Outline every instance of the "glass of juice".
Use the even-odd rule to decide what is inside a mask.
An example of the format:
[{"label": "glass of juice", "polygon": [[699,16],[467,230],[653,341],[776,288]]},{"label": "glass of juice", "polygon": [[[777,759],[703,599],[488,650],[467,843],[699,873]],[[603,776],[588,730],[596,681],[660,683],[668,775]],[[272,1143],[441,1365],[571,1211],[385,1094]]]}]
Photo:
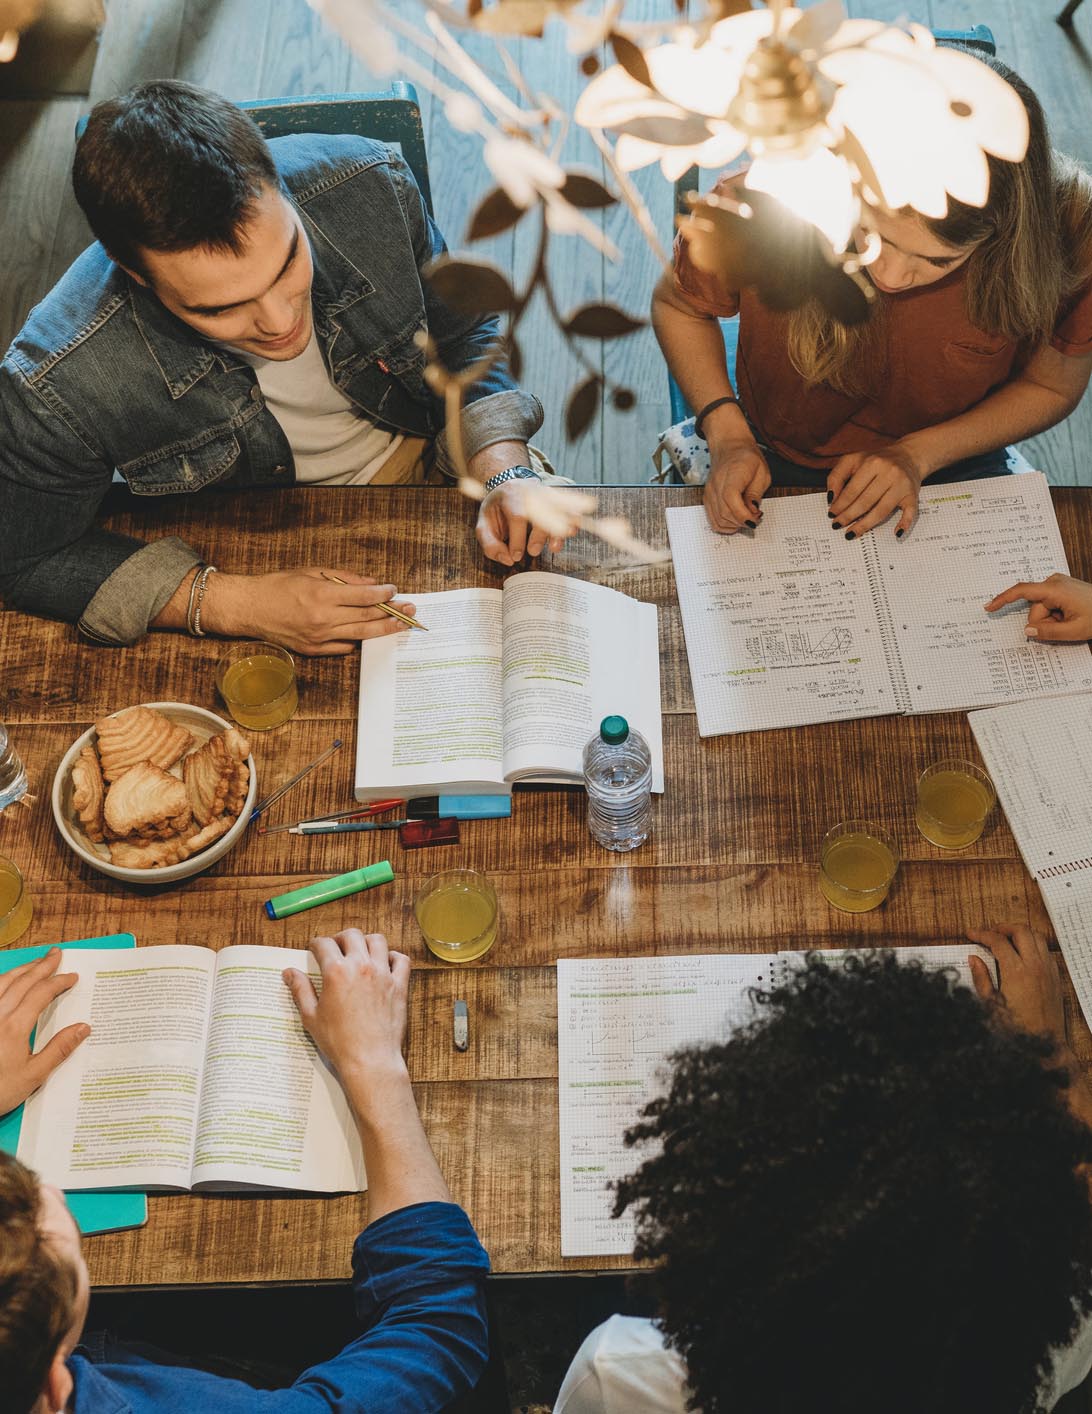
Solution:
[{"label": "glass of juice", "polygon": [[499,917],[496,892],[485,876],[471,869],[454,869],[435,875],[424,885],[415,898],[414,911],[426,945],[434,955],[444,961],[458,963],[470,962],[485,955],[496,941]]},{"label": "glass of juice", "polygon": [[946,849],[962,849],[979,838],[996,800],[996,794],[991,779],[981,768],[967,761],[951,759],[941,761],[926,768],[918,778],[915,821],[921,834],[933,844]]},{"label": "glass of juice", "polygon": [[849,912],[864,912],[879,906],[888,894],[900,862],[893,838],[881,828],[867,821],[849,820],[835,825],[826,835],[822,843],[820,859],[820,891],[836,909]]},{"label": "glass of juice", "polygon": [[0,947],[9,946],[22,936],[31,923],[33,912],[33,906],[21,872],[15,863],[0,855]]},{"label": "glass of juice", "polygon": [[218,663],[216,679],[218,689],[231,715],[239,725],[253,731],[266,731],[281,725],[295,713],[298,705],[298,695],[295,665],[292,655],[279,646],[262,642],[238,642],[229,648]]}]

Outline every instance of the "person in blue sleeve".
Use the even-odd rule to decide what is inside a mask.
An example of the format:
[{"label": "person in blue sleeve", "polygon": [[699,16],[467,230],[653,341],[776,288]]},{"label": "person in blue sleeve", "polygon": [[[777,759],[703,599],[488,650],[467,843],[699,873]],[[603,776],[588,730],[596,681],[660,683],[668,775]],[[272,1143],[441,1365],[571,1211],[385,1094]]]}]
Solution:
[{"label": "person in blue sleeve", "polygon": [[[362,1332],[336,1356],[304,1371],[289,1389],[269,1391],[178,1364],[160,1364],[110,1341],[80,1342],[89,1299],[89,1281],[78,1230],[61,1195],[9,1155],[0,1155],[0,1406],[6,1414],[185,1414],[214,1409],[219,1414],[381,1414],[438,1412],[476,1383],[485,1365],[488,1347],[484,1288],[489,1262],[464,1211],[453,1202],[420,1122],[403,1054],[410,963],[407,956],[389,949],[385,936],[348,929],[332,937],[315,937],[310,946],[320,964],[323,986],[318,994],[305,974],[290,968],[283,975],[310,1035],[337,1072],[357,1120],[368,1177],[369,1226],[356,1240],[352,1256],[354,1295]],[[26,1038],[40,1010],[72,980],[57,972],[59,953],[6,975],[0,993],[0,1097],[8,1106],[19,1103],[82,1041],[84,1032],[71,1035],[45,1059],[30,1057]]]}]

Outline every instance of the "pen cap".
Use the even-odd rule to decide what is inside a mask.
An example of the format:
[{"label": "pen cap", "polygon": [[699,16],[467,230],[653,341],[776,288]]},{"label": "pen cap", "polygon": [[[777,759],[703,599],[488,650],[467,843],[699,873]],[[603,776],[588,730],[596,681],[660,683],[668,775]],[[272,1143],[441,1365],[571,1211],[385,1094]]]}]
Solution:
[{"label": "pen cap", "polygon": [[316,882],[267,901],[264,906],[267,914],[272,920],[281,919],[334,900],[392,881],[394,872],[389,861],[382,861],[334,877]]}]

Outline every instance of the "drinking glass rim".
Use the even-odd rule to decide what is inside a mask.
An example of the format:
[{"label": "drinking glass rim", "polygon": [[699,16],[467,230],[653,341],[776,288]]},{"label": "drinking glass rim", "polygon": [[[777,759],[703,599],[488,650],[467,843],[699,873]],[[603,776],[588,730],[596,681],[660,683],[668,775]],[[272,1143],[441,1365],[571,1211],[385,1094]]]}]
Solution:
[{"label": "drinking glass rim", "polygon": [[975,763],[962,758],[945,758],[939,761],[931,763],[920,771],[917,778],[916,787],[919,804],[922,783],[927,777],[944,771],[966,774],[989,790],[990,800],[987,815],[997,801],[997,793],[995,785],[987,771]]},{"label": "drinking glass rim", "polygon": [[[298,690],[298,669],[293,655],[279,645],[262,641],[241,641],[230,645],[218,660],[215,677],[217,689],[226,704],[236,703],[246,709],[257,710],[271,708],[286,699],[294,689]],[[224,689],[223,681],[228,671],[238,662],[248,657],[254,657],[258,653],[264,653],[287,662],[292,671],[292,677],[285,689],[275,697],[260,703],[241,703],[240,699],[231,697]]]},{"label": "drinking glass rim", "polygon": [[[426,899],[441,891],[441,887],[433,887],[445,880],[451,880],[454,890],[456,875],[474,882],[476,886],[474,891],[486,897],[491,906],[492,918],[475,938],[456,944],[440,939],[436,940],[450,947],[466,947],[471,945],[496,922],[500,910],[495,888],[485,874],[471,868],[458,867],[438,872],[425,881],[415,894],[413,902],[414,917],[423,936],[430,936],[422,923],[421,908]],[[466,887],[462,892],[471,892]]]},{"label": "drinking glass rim", "polygon": [[5,856],[0,855],[0,872],[10,872],[16,879],[18,887],[15,899],[11,905],[4,913],[0,914],[0,929],[6,923],[19,907],[26,891],[26,882],[22,872],[14,861]]},{"label": "drinking glass rim", "polygon": [[[873,822],[861,819],[848,819],[831,826],[824,836],[819,853],[819,869],[846,895],[859,898],[865,898],[889,889],[898,871],[901,861],[895,841],[891,834]],[[864,889],[844,884],[831,876],[826,867],[826,856],[828,848],[837,838],[842,838],[850,834],[858,834],[873,839],[885,848],[891,857],[892,867],[890,875],[883,883]]]}]

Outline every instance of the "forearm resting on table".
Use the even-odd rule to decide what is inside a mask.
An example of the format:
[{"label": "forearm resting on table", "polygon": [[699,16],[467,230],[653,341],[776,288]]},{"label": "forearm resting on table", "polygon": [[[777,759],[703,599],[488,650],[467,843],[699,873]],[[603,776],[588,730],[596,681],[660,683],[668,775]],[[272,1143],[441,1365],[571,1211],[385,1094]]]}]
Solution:
[{"label": "forearm resting on table", "polygon": [[[238,637],[261,632],[258,625],[253,622],[249,603],[252,590],[252,577],[217,573],[208,576],[201,608],[202,626],[205,632],[225,637]],[[199,566],[187,573],[163,608],[150,624],[153,629],[186,631],[190,594]]]},{"label": "forearm resting on table", "polygon": [[926,477],[954,462],[1028,438],[1059,423],[1075,409],[1086,387],[1092,358],[1070,358],[1050,348],[1036,355],[1025,371],[997,389],[968,411],[948,421],[905,436],[900,442],[912,455]]},{"label": "forearm resting on table", "polygon": [[420,1119],[406,1066],[401,1063],[380,1075],[373,1066],[339,1073],[360,1133],[368,1185],[369,1222],[400,1208],[423,1202],[452,1202],[451,1194],[440,1171]]},{"label": "forearm resting on table", "polygon": [[468,460],[468,470],[472,478],[484,484],[491,477],[513,466],[530,464],[527,444],[516,440],[506,440],[493,443],[483,448]]}]

